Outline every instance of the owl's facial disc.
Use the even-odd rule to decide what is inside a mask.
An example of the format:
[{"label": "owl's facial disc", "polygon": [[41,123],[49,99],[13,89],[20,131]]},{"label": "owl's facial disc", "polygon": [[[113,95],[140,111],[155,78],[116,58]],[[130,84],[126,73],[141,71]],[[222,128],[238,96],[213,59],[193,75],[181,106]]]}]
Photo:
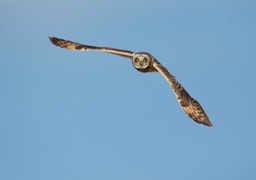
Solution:
[{"label": "owl's facial disc", "polygon": [[150,58],[147,54],[141,53],[137,53],[139,54],[135,54],[132,60],[132,62],[135,68],[138,69],[145,69],[149,66],[150,62]]}]

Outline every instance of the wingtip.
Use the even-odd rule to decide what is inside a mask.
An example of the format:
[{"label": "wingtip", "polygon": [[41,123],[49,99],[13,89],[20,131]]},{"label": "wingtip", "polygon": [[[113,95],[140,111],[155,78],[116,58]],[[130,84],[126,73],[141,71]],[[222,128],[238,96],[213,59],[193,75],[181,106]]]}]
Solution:
[{"label": "wingtip", "polygon": [[54,42],[55,37],[51,36],[48,36],[48,38],[53,44],[53,40]]},{"label": "wingtip", "polygon": [[61,47],[60,44],[60,40],[62,40],[58,38],[53,36],[48,36],[48,37],[50,41],[53,45]]},{"label": "wingtip", "polygon": [[205,122],[203,124],[209,127],[212,127],[214,125],[209,121]]}]

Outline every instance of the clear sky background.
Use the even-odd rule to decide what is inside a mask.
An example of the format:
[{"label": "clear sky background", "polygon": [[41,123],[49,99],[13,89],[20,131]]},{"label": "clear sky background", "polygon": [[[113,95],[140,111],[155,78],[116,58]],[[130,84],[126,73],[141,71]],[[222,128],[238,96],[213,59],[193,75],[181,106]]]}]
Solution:
[{"label": "clear sky background", "polygon": [[[250,180],[256,179],[256,120],[255,116],[256,82],[256,0],[160,0],[156,1],[84,0],[63,1],[59,0],[1,0],[0,5],[0,53],[0,180],[7,180],[160,180],[211,180],[222,179],[239,180],[243,179]],[[188,91],[204,108],[214,125],[209,127],[195,123],[182,110],[177,102],[174,94],[165,79],[158,73],[150,73],[144,74],[136,71],[128,59],[109,54],[97,52],[82,52],[70,51],[53,46],[48,40],[48,36],[56,36],[83,43],[95,45],[108,46],[135,51],[148,51],[170,70]]]}]

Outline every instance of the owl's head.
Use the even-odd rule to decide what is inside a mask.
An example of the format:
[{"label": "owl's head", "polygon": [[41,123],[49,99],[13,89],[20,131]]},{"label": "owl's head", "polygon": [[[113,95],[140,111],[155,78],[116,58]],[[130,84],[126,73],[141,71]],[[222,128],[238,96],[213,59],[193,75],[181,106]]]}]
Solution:
[{"label": "owl's head", "polygon": [[135,68],[139,70],[142,70],[147,68],[150,64],[151,56],[149,54],[145,53],[135,53],[135,54],[132,59],[132,62]]},{"label": "owl's head", "polygon": [[155,61],[154,57],[148,53],[144,52],[137,52],[139,53],[135,53],[132,59],[132,63],[133,65],[138,71],[143,72],[154,72],[158,71],[153,67],[154,60]]}]

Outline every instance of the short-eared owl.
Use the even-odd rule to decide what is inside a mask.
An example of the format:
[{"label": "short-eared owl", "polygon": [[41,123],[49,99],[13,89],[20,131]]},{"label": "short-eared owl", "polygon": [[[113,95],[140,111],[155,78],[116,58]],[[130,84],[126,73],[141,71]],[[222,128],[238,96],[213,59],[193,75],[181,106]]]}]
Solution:
[{"label": "short-eared owl", "polygon": [[107,47],[101,47],[82,44],[54,37],[49,37],[50,40],[54,45],[71,50],[78,50],[82,51],[89,50],[101,51],[113,54],[122,56],[131,59],[133,65],[138,71],[146,73],[147,72],[160,72],[163,76],[168,82],[172,88],[175,94],[177,99],[183,110],[187,113],[189,117],[193,119],[195,122],[203,124],[207,126],[211,126],[213,125],[206,114],[201,106],[196,100],[192,98],[179,82],[176,80],[175,76],[170,73],[164,66],[160,64],[158,60],[156,59],[150,54],[146,52],[135,52],[113,48]]}]

